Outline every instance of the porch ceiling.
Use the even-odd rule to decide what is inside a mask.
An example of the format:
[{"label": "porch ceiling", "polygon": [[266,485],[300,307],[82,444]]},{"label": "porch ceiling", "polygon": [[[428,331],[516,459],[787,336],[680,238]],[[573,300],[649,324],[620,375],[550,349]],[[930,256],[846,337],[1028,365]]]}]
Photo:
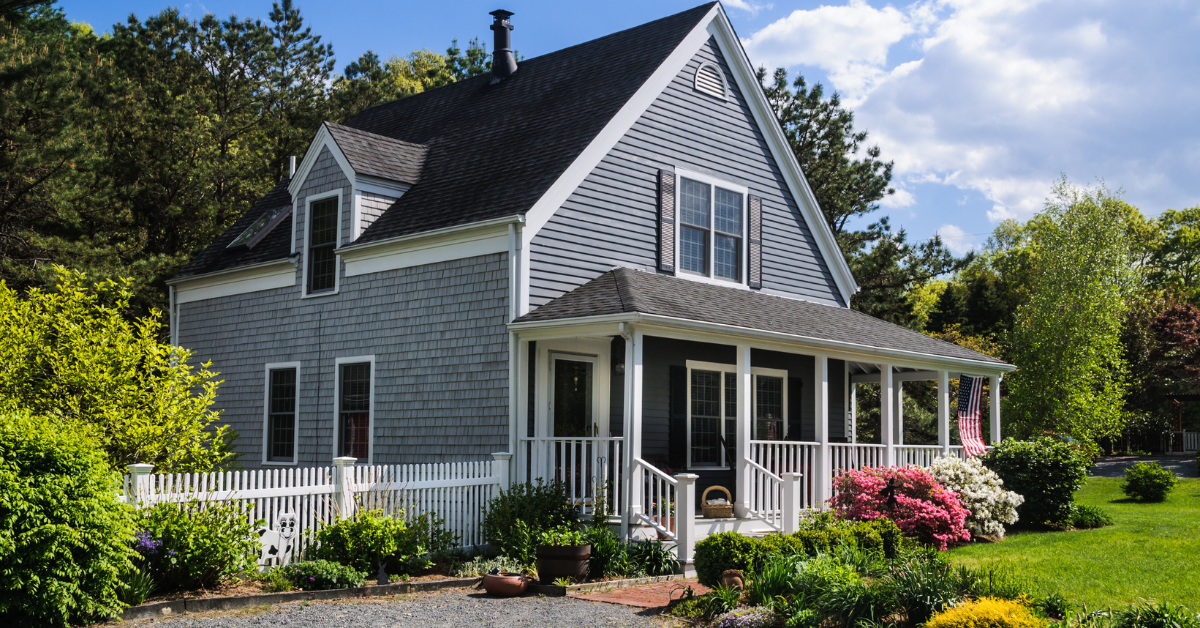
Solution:
[{"label": "porch ceiling", "polygon": [[[950,361],[991,373],[1011,371],[1014,367],[992,357],[844,308],[765,294],[740,288],[715,285],[625,268],[616,268],[514,320],[512,327],[515,331],[566,324],[619,320],[629,315],[643,315],[648,322],[662,323],[668,320],[706,324],[731,330],[763,332],[797,340],[861,350],[871,354],[892,353],[906,357],[901,362],[921,362],[922,356],[938,362]],[[861,372],[867,373],[878,368],[859,359]]]}]

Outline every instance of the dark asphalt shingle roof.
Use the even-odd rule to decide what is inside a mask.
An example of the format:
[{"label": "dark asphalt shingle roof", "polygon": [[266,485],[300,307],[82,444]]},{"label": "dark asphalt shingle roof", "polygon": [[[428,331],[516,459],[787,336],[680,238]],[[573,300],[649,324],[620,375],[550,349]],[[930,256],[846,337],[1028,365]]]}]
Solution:
[{"label": "dark asphalt shingle roof", "polygon": [[415,185],[419,179],[427,150],[425,146],[402,141],[350,127],[327,122],[326,125],[338,146],[346,157],[355,173],[368,175]]},{"label": "dark asphalt shingle roof", "polygon": [[272,229],[266,236],[251,249],[240,248],[231,250],[226,247],[267,211],[280,207],[289,207],[293,204],[288,189],[290,179],[285,177],[220,236],[187,264],[175,277],[179,278],[203,274],[287,258],[291,249],[290,241],[293,216],[289,215]]},{"label": "dark asphalt shingle roof", "polygon": [[[342,125],[326,124],[357,172],[415,184],[355,241],[361,243],[524,213],[542,196],[716,3],[708,4],[546,55],[521,61],[515,74],[494,86],[488,73],[364,110]],[[224,247],[267,209],[262,203],[280,190],[276,187],[179,273],[177,277],[207,273],[262,261],[267,253],[285,258],[291,249],[267,248],[267,241],[242,254],[227,253]],[[290,232],[290,223],[275,227],[275,232]]]},{"label": "dark asphalt shingle roof", "polygon": [[680,278],[618,267],[518,318],[515,322],[545,321],[636,312],[773,332],[869,347],[998,364],[1005,364],[994,358],[849,309],[775,296],[736,288],[713,285]]}]

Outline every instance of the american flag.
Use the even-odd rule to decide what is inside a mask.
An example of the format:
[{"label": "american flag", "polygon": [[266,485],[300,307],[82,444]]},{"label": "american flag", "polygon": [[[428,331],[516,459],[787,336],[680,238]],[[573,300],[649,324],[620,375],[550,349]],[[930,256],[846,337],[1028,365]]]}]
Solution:
[{"label": "american flag", "polygon": [[965,454],[969,457],[980,455],[987,451],[982,438],[980,408],[983,378],[961,375],[959,385],[958,410],[958,418],[960,437]]}]

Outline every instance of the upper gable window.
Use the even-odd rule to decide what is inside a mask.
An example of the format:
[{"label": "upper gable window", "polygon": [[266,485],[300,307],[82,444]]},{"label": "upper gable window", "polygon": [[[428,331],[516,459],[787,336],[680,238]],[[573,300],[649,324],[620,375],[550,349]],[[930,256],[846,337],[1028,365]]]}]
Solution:
[{"label": "upper gable window", "polygon": [[745,283],[744,267],[746,230],[745,209],[746,192],[743,188],[699,175],[681,173],[678,192],[679,201],[678,268],[685,273],[728,282]]},{"label": "upper gable window", "polygon": [[308,249],[308,293],[314,293],[332,291],[336,286],[336,256],[334,251],[337,243],[339,213],[338,209],[339,197],[331,197],[312,202],[309,208]]},{"label": "upper gable window", "polygon": [[725,81],[724,76],[719,67],[715,64],[710,62],[701,64],[696,73],[695,80],[695,89],[721,99],[726,99],[727,95],[727,87]]}]

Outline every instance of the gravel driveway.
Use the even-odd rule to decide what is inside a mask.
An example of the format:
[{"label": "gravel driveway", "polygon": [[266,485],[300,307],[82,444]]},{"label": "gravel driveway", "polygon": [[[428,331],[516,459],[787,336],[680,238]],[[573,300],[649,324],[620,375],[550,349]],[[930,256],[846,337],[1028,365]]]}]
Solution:
[{"label": "gravel driveway", "polygon": [[669,625],[657,616],[657,612],[625,606],[558,597],[494,598],[471,589],[456,589],[427,594],[419,594],[378,599],[319,602],[297,602],[260,609],[180,616],[175,618],[126,622],[135,626],[160,625],[166,628],[253,628],[269,626],[287,626],[293,628],[355,628],[413,626],[478,628],[524,626],[601,627],[662,627]]}]

